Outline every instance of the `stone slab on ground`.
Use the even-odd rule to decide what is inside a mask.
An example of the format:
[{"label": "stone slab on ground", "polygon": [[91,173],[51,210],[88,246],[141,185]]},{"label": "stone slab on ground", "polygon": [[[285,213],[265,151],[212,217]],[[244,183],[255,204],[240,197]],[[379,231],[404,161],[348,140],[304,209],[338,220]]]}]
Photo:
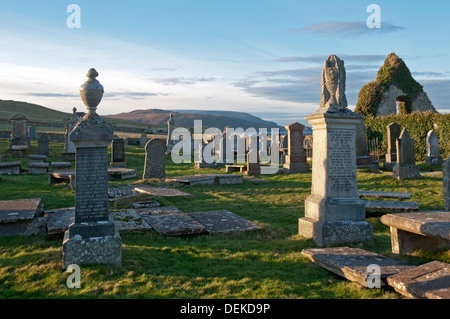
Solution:
[{"label": "stone slab on ground", "polygon": [[121,210],[110,211],[110,215],[114,222],[118,231],[140,231],[151,230],[152,228],[139,214],[135,209],[125,209]]},{"label": "stone slab on ground", "polygon": [[34,236],[45,232],[45,218],[41,216],[43,212],[43,204],[40,199],[22,199],[18,200],[12,200],[0,201],[0,237],[5,236]]},{"label": "stone slab on ground", "polygon": [[21,171],[21,162],[0,162],[0,175],[19,175]]},{"label": "stone slab on ground", "polygon": [[358,190],[358,196],[360,197],[381,198],[392,198],[401,200],[406,199],[410,199],[412,195],[412,193],[400,192],[378,191]]},{"label": "stone slab on ground", "polygon": [[268,183],[271,181],[263,179],[254,177],[246,176],[245,175],[244,180],[245,180],[258,183]]},{"label": "stone slab on ground", "polygon": [[40,199],[21,199],[17,200],[10,200],[0,201],[0,224],[14,223],[26,220],[31,220],[36,217],[42,215],[43,211],[43,204]]},{"label": "stone slab on ground", "polygon": [[261,226],[247,220],[229,211],[225,210],[220,210],[216,211],[212,211],[198,212],[188,213],[188,215],[197,221],[201,224],[205,226],[208,233],[223,233],[239,231],[246,231],[258,229],[261,229]]},{"label": "stone slab on ground", "polygon": [[324,248],[306,249],[302,250],[302,255],[321,267],[331,272],[368,288],[368,280],[374,271],[367,268],[371,265],[378,265],[380,270],[380,286],[386,285],[386,279],[390,276],[411,268],[412,266],[390,258],[358,248],[340,247],[336,248]]},{"label": "stone slab on ground", "polygon": [[[59,183],[62,182],[66,182],[71,188],[75,188],[75,170],[66,170],[64,171],[55,171],[48,173],[49,177],[49,184]],[[108,172],[109,178],[114,179],[114,178],[121,179],[127,179],[136,177],[136,169],[116,168],[108,168]]]},{"label": "stone slab on ground", "polygon": [[205,174],[201,176],[210,176],[215,178],[215,183],[220,184],[242,184],[243,182],[243,175],[237,174]]},{"label": "stone slab on ground", "polygon": [[143,185],[145,186],[138,186],[134,188],[135,191],[141,193],[148,194],[161,197],[169,197],[186,196],[190,196],[192,195],[178,190],[176,189],[165,187],[157,187],[147,186]]},{"label": "stone slab on ground", "polygon": [[226,171],[227,173],[238,172],[243,173],[245,170],[247,168],[243,165],[225,165]]},{"label": "stone slab on ground", "polygon": [[181,236],[186,235],[194,235],[206,233],[206,228],[201,224],[175,207],[171,206],[169,207],[163,207],[143,209],[137,210],[140,216],[155,230],[159,233],[165,235]]},{"label": "stone slab on ground", "polygon": [[387,283],[395,289],[399,293],[409,298],[420,299],[450,299],[450,264],[438,261],[435,261],[416,267],[411,268],[387,278]]},{"label": "stone slab on ground", "polygon": [[173,181],[184,184],[191,185],[214,185],[215,183],[215,177],[213,176],[208,176],[197,175],[193,176],[188,176],[173,178],[172,181]]},{"label": "stone slab on ground", "polygon": [[389,214],[381,217],[380,221],[390,227],[391,233],[391,239],[392,251],[398,254],[405,253],[420,249],[431,250],[440,249],[450,247],[450,212],[444,211],[431,211],[427,212],[404,213],[396,214]]},{"label": "stone slab on ground", "polygon": [[66,231],[71,223],[74,222],[75,214],[75,207],[71,207],[67,208],[63,208],[51,210],[45,210],[45,214],[47,233],[50,236],[63,236],[65,231]]},{"label": "stone slab on ground", "polygon": [[417,202],[397,201],[380,201],[364,200],[366,210],[377,211],[388,211],[409,212],[418,211],[419,207]]},{"label": "stone slab on ground", "polygon": [[135,178],[136,176],[136,170],[134,169],[120,168],[116,167],[114,168],[108,168],[108,175],[113,178],[124,179],[128,179]]}]

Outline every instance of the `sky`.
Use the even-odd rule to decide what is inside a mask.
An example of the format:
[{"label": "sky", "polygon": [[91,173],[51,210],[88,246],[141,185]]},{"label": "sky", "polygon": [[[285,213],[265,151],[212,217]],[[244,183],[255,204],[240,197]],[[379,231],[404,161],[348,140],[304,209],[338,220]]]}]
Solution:
[{"label": "sky", "polygon": [[[319,109],[321,94],[321,73],[324,61],[332,53],[344,60],[347,74],[346,92],[350,110],[355,108],[359,91],[363,85],[375,79],[378,71],[389,53],[394,52],[405,61],[415,79],[421,83],[436,109],[442,113],[450,112],[450,43],[447,36],[450,32],[448,17],[450,2],[442,0],[427,1],[385,0],[308,1],[298,0],[129,0],[125,1],[43,0],[38,1],[2,0],[0,4],[0,99],[22,101],[37,104],[68,113],[75,107],[80,111],[86,110],[79,96],[79,86],[85,82],[87,70],[94,67],[99,73],[98,79],[105,89],[104,98],[97,110],[100,115],[114,114],[141,109],[183,110],[188,109],[242,111],[285,125],[296,121],[305,123],[303,117]],[[367,20],[375,12],[366,10],[370,4],[376,4],[380,11],[380,28],[369,28]],[[72,4],[79,6],[79,16],[67,8]],[[71,22],[79,22],[79,27],[72,28]]]}]

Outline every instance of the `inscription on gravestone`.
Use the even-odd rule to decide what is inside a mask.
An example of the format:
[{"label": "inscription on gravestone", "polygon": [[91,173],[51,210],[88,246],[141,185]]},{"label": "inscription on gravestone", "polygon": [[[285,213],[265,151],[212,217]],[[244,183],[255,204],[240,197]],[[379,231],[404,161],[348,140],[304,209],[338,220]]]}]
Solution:
[{"label": "inscription on gravestone", "polygon": [[107,153],[105,148],[78,148],[76,160],[76,196],[75,206],[76,210],[75,221],[77,223],[103,221],[108,220],[108,192]]},{"label": "inscription on gravestone", "polygon": [[111,145],[111,166],[125,166],[125,144],[123,139],[116,137],[115,137]]}]

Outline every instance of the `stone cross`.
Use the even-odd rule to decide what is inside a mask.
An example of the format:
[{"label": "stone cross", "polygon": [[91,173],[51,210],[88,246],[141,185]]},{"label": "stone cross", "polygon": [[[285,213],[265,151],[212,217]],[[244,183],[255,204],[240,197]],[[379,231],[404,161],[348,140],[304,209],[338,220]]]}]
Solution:
[{"label": "stone cross", "polygon": [[393,170],[393,177],[397,179],[404,179],[409,178],[420,177],[420,172],[419,168],[415,164],[414,142],[410,135],[405,127],[396,142],[397,148],[397,162]]},{"label": "stone cross", "polygon": [[294,122],[287,126],[288,133],[284,140],[287,140],[287,154],[285,157],[283,167],[288,173],[310,172],[310,166],[307,161],[306,157],[306,153],[304,149],[304,138],[303,131],[306,127],[298,122]]},{"label": "stone cross", "polygon": [[434,130],[430,130],[427,135],[426,140],[427,153],[425,162],[428,166],[429,165],[441,164],[443,160],[441,155],[440,153],[438,136]]},{"label": "stone cross", "polygon": [[156,178],[165,178],[165,165],[166,157],[165,159],[166,146],[164,141],[160,139],[154,138],[149,140],[145,146],[145,164],[143,176],[143,179]]},{"label": "stone cross", "polygon": [[113,221],[109,217],[108,186],[108,147],[114,135],[112,127],[103,120],[96,112],[97,107],[101,100],[104,92],[103,87],[96,79],[98,75],[95,69],[90,69],[87,75],[88,79],[80,88],[80,96],[89,111],[84,117],[74,128],[70,134],[70,139],[76,148],[76,161],[75,176],[76,180],[75,203],[75,219],[65,234],[63,242],[63,268],[66,269],[71,264],[81,265],[86,264],[121,264],[122,241]]},{"label": "stone cross", "polygon": [[322,246],[362,242],[371,239],[373,235],[373,226],[366,221],[365,203],[358,196],[356,150],[356,127],[360,124],[362,116],[346,108],[345,93],[345,70],[343,65],[337,57],[331,56],[325,63],[322,80],[322,88],[325,90],[320,109],[306,118],[312,127],[314,143],[312,161],[312,178],[311,193],[305,201],[305,217],[299,219],[299,234],[306,238],[311,238],[317,245]]},{"label": "stone cross", "polygon": [[40,155],[44,155],[49,156],[49,143],[50,139],[49,138],[46,134],[42,134],[38,139],[38,154]]}]

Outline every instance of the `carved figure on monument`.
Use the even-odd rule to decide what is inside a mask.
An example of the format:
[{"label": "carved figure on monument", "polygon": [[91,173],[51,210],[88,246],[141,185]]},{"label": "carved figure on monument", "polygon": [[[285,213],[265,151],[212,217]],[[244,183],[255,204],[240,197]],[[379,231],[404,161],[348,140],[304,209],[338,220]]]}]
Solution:
[{"label": "carved figure on monument", "polygon": [[322,94],[320,108],[326,112],[337,112],[341,110],[346,109],[348,105],[345,93],[346,72],[345,71],[344,62],[335,55],[330,55],[328,59],[324,63],[324,67],[322,73]]}]

